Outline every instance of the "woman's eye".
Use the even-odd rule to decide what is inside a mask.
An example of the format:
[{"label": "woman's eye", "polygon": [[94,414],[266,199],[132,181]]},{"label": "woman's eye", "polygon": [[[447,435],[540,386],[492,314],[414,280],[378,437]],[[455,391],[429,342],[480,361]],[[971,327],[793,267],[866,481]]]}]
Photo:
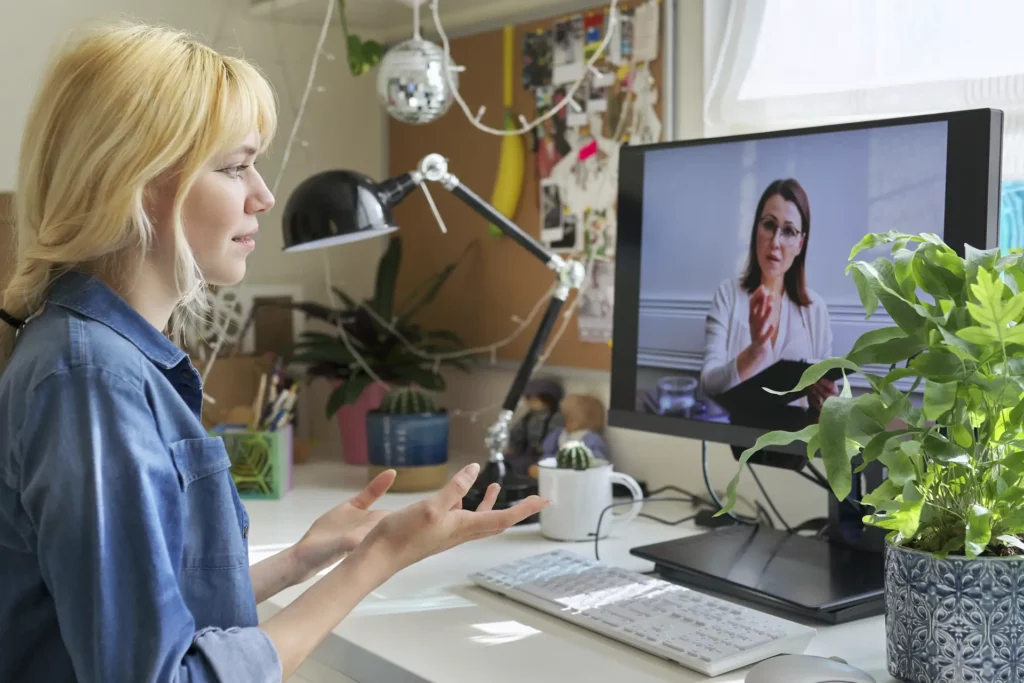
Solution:
[{"label": "woman's eye", "polygon": [[229,177],[236,178],[240,178],[242,174],[249,166],[247,165],[237,165],[223,170]]}]

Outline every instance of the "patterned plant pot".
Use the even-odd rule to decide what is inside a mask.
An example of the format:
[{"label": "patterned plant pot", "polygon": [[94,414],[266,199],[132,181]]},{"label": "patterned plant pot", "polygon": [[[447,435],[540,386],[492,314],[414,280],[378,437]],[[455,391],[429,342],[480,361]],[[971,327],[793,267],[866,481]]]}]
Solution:
[{"label": "patterned plant pot", "polygon": [[893,677],[905,683],[1010,683],[1024,680],[1024,561],[1019,558],[978,558],[970,560],[957,556],[941,560],[927,554],[887,544],[885,564],[885,612],[888,670]]},{"label": "patterned plant pot", "polygon": [[445,412],[404,415],[393,415],[371,410],[366,417],[366,430],[368,439],[369,475],[371,479],[382,471],[394,468],[398,474],[391,490],[397,492],[423,491],[438,489],[446,483],[448,470],[449,415]]}]

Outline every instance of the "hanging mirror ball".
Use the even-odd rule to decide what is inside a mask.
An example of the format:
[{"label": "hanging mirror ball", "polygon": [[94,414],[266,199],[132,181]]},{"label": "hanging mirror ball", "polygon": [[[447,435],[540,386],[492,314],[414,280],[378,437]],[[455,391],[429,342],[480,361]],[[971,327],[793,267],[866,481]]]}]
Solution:
[{"label": "hanging mirror ball", "polygon": [[[388,49],[380,63],[377,79],[378,96],[382,105],[391,116],[401,121],[412,124],[425,124],[436,120],[446,113],[454,100],[443,66],[445,58],[444,49],[433,43],[422,39],[414,38]],[[452,82],[458,87],[458,73],[452,70]]]}]

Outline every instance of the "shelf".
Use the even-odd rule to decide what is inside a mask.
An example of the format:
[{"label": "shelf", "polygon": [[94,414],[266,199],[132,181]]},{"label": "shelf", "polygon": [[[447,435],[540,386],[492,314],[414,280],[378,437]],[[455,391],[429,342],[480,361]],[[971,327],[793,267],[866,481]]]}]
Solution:
[{"label": "shelf", "polygon": [[[440,13],[445,30],[451,38],[497,28],[508,23],[517,24],[550,16],[587,9],[601,4],[600,0],[441,0]],[[412,9],[396,0],[347,0],[349,28],[362,37],[391,42],[412,36]],[[289,23],[321,24],[325,15],[328,0],[253,0],[250,10],[252,17]],[[421,10],[421,20],[424,36],[431,37],[435,34],[429,4],[425,4]]]}]

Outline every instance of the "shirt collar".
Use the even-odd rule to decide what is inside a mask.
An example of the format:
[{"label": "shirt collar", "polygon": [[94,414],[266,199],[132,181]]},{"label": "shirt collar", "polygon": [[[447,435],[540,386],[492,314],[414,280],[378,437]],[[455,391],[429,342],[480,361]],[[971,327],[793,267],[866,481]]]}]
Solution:
[{"label": "shirt collar", "polygon": [[103,282],[81,271],[71,271],[62,275],[53,283],[48,298],[49,302],[70,310],[107,326],[135,345],[151,362],[167,370],[177,366],[187,355]]}]

